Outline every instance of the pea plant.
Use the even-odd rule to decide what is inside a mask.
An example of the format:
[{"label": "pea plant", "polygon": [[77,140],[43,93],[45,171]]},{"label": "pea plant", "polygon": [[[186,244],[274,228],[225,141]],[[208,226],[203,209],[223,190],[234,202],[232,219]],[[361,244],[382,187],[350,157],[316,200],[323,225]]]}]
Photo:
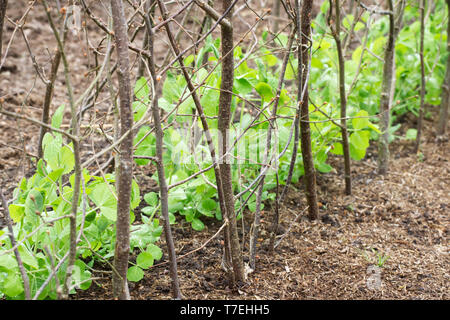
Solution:
[{"label": "pea plant", "polygon": [[[368,6],[362,1],[323,1],[316,8],[311,0],[280,0],[275,14],[248,1],[229,0],[213,1],[112,0],[102,7],[95,1],[81,0],[75,6],[67,1],[34,1],[27,4],[24,16],[13,25],[23,36],[36,77],[45,92],[41,119],[0,99],[0,114],[38,126],[40,130],[37,154],[29,157],[32,168],[3,199],[2,208],[8,224],[0,232],[0,299],[63,299],[96,285],[99,275],[108,274],[112,280],[112,296],[119,299],[131,299],[128,282],[140,282],[156,263],[169,265],[173,299],[183,299],[178,272],[178,261],[196,250],[180,256],[172,229],[187,225],[195,231],[208,232],[212,221],[220,221],[220,228],[208,241],[221,236],[221,264],[231,288],[236,288],[258,267],[256,259],[262,210],[276,211],[270,218],[270,248],[274,250],[279,221],[279,210],[290,187],[305,193],[307,216],[312,220],[319,218],[316,184],[316,175],[335,173],[345,178],[345,194],[351,194],[351,163],[365,159],[370,144],[379,145],[379,173],[384,174],[388,171],[389,145],[396,138],[414,140],[418,131],[411,127],[403,138],[395,134],[404,115],[420,116],[421,105],[417,91],[424,82],[420,72],[418,33],[423,30],[425,37],[422,63],[426,79],[425,104],[438,105],[445,93],[442,89],[446,73],[448,13],[443,0],[436,1],[426,8],[418,7],[414,1],[387,1],[386,6]],[[45,66],[34,54],[24,29],[28,15],[43,11],[56,47]],[[83,42],[83,66],[77,66],[68,45]],[[329,157],[343,159],[343,170],[330,164]],[[66,98],[64,104],[55,103],[54,90]],[[155,189],[140,183],[143,172]],[[253,220],[249,235],[245,234],[244,221]],[[274,17],[277,31],[268,31]],[[79,80],[79,71],[86,68],[83,81]],[[8,57],[8,47],[0,65]],[[9,46],[20,40],[12,38]]]},{"label": "pea plant", "polygon": [[[47,133],[44,139],[43,148],[44,152],[43,159],[39,160],[36,173],[28,179],[23,178],[13,195],[15,201],[9,205],[9,212],[14,225],[15,240],[21,244],[18,248],[24,265],[30,277],[30,289],[33,296],[37,295],[38,299],[57,298],[58,289],[65,277],[67,266],[63,262],[69,242],[70,227],[67,218],[70,213],[70,204],[73,194],[74,175],[70,175],[74,165],[74,156],[70,145],[64,145],[61,133]],[[83,232],[83,236],[79,241],[79,258],[75,261],[76,270],[72,279],[70,293],[74,293],[76,289],[86,290],[92,285],[92,273],[96,263],[103,263],[113,256],[115,239],[115,224],[117,217],[117,195],[114,184],[115,180],[114,174],[108,174],[103,177],[90,175],[88,171],[84,169],[83,174],[82,198],[79,204],[77,232]],[[159,240],[162,230],[158,219],[154,217],[143,217],[141,224],[131,226],[130,250],[139,250],[135,266],[129,267],[128,276],[129,281],[138,281],[143,269],[146,269],[162,256],[161,249],[154,244]],[[18,265],[14,258],[12,242],[2,230],[1,245],[1,268],[3,276],[1,285],[2,291],[7,297],[23,298],[24,290],[17,272]],[[136,209],[141,202],[138,184],[133,180],[131,203],[132,210]],[[61,105],[52,117],[52,128],[59,128],[62,122],[65,106]],[[42,286],[46,280],[55,270],[55,263],[63,263],[56,273],[52,282],[46,287]],[[132,214],[130,223],[135,222],[134,214]]]}]

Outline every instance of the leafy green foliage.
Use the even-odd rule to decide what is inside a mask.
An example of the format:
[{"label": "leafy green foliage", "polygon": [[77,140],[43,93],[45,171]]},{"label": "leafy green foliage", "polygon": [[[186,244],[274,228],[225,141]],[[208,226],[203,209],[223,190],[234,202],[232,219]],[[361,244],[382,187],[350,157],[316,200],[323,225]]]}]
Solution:
[{"label": "leafy green foliage", "polygon": [[[28,179],[24,178],[14,192],[14,201],[8,208],[15,224],[13,228],[16,241],[23,244],[18,247],[25,268],[30,279],[31,292],[33,296],[53,270],[46,248],[50,253],[54,261],[60,261],[69,249],[69,219],[62,218],[70,214],[74,178],[71,174],[73,154],[69,147],[63,145],[63,139],[59,134],[47,133],[44,139],[44,160],[38,161],[36,173]],[[83,228],[84,235],[79,244],[79,256],[75,263],[70,293],[74,293],[76,289],[87,290],[92,282],[92,268],[96,260],[102,261],[112,257],[114,253],[116,209],[117,205],[114,175],[108,174],[103,177],[91,176],[85,169],[83,175],[84,185],[81,190],[82,195],[77,212],[77,232],[80,231],[82,219],[85,215],[85,222]],[[146,269],[162,256],[162,251],[154,244],[159,240],[162,230],[158,219],[143,217],[140,224],[133,224],[131,228],[130,251],[139,250],[139,265]],[[24,299],[24,290],[21,278],[6,227],[0,231],[0,293],[9,299]],[[56,282],[54,278],[38,298],[40,299],[56,299]],[[138,184],[133,180],[132,188],[131,209],[135,210],[141,202]],[[62,116],[64,108],[60,106],[52,118],[52,125],[57,128],[62,124]],[[57,272],[56,276],[60,284],[66,278],[67,260]],[[136,279],[140,272],[132,267],[131,273]],[[66,157],[63,152],[65,147],[68,151]],[[134,216],[132,211],[132,221]]]},{"label": "leafy green foliage", "polygon": [[[37,164],[36,173],[28,179],[24,178],[14,192],[14,202],[8,207],[14,224],[14,235],[21,244],[18,249],[31,282],[31,289],[34,294],[49,275],[52,268],[46,249],[50,251],[55,261],[59,261],[69,250],[69,220],[63,217],[70,214],[74,180],[72,172],[75,164],[72,143],[65,143],[63,135],[53,132],[45,135],[43,142],[43,158]],[[168,185],[175,186],[169,189],[169,217],[171,225],[181,221],[198,231],[203,230],[208,219],[223,219],[219,205],[214,172],[212,168],[182,184],[174,185],[211,166],[212,162],[193,100],[189,93],[184,76],[178,72],[180,64],[175,64],[173,69],[167,72],[158,105],[168,116],[164,123],[164,148],[163,161]],[[264,155],[268,124],[273,101],[276,97],[281,68],[281,58],[265,30],[255,52],[247,52],[245,48],[236,45],[234,52],[235,66],[232,105],[232,123],[229,140],[242,137],[231,152],[235,162],[231,165],[233,192],[243,194],[235,203],[237,218],[241,219],[244,213],[256,211],[256,195],[250,191],[243,192],[260,173]],[[350,155],[356,161],[363,159],[372,139],[377,139],[381,133],[377,126],[382,78],[383,60],[389,26],[388,17],[379,15],[372,20],[368,31],[369,13],[365,11],[356,22],[353,15],[342,16],[343,36],[354,30],[362,40],[367,30],[367,45],[349,46],[345,55],[346,87],[348,94],[347,124],[349,133]],[[342,155],[341,131],[339,127],[338,58],[334,41],[329,32],[327,21],[329,2],[324,1],[313,23],[309,113],[311,125],[312,148],[316,170],[322,173],[334,171],[328,160],[329,154]],[[95,262],[110,259],[114,253],[117,200],[114,175],[94,176],[84,169],[83,176],[82,196],[77,210],[78,232],[85,221],[72,281],[72,294],[77,289],[86,290],[91,286],[92,270]],[[416,114],[419,107],[418,93],[420,82],[417,35],[420,29],[417,6],[407,6],[404,17],[405,21],[396,43],[396,86],[389,137],[389,142],[397,138],[415,140],[417,133],[415,129],[409,129],[404,136],[396,134],[400,127],[395,118],[409,111]],[[159,196],[155,191],[141,195],[138,184],[132,181],[130,250],[133,258],[127,274],[128,281],[141,281],[146,271],[162,258],[164,252],[156,245],[163,231],[158,218],[161,206]],[[220,40],[208,36],[198,52],[185,58],[183,64],[192,70],[191,81],[199,88],[197,92],[206,116],[216,150],[220,144],[217,131],[221,76],[220,68],[209,68],[206,64],[216,64],[220,58]],[[280,185],[285,182],[294,146],[290,133],[297,106],[298,59],[293,52],[288,62],[274,126],[272,145],[276,157],[286,146],[286,152],[276,163]],[[445,1],[436,1],[436,11],[429,16],[425,30],[426,104],[439,105],[445,69],[447,36],[445,30],[447,21]],[[22,281],[6,229],[0,231],[0,294],[9,299],[23,299],[24,295]],[[135,83],[133,109],[135,122],[142,121],[148,113],[153,98],[148,79],[141,78]],[[154,157],[156,152],[154,131],[148,124],[140,126],[134,138],[135,155]],[[276,175],[273,169],[267,171],[262,196],[262,210],[266,201],[275,200]],[[302,157],[299,152],[291,181],[296,184],[304,173]],[[56,128],[61,128],[65,109],[63,104],[54,113],[51,124]],[[54,278],[39,299],[56,299],[56,282]],[[280,47],[286,47],[289,37],[280,33],[273,42]],[[56,276],[59,282],[65,280],[67,261],[58,271]],[[150,159],[135,159],[136,165],[149,165]],[[387,256],[377,256],[377,264],[381,266],[387,261]],[[140,221],[135,221],[134,210],[141,212]],[[151,177],[158,182],[157,172]],[[253,121],[253,116],[258,113],[259,117]],[[141,207],[141,196],[145,203]]]},{"label": "leafy green foliage", "polygon": [[[230,134],[230,142],[245,131],[245,135],[238,143],[234,151],[236,159],[244,158],[252,160],[232,165],[233,186],[234,192],[241,192],[259,173],[266,139],[270,106],[277,92],[281,61],[261,42],[260,51],[252,55],[246,55],[240,46],[235,47],[234,55],[236,65],[232,105],[235,123]],[[202,127],[199,121],[192,123],[195,107],[188,93],[186,82],[182,74],[168,72],[158,104],[169,114],[168,124],[177,124],[165,130],[164,139],[164,163],[168,184],[174,184],[211,165],[208,148],[203,138],[193,146],[191,131],[184,131],[179,126],[186,126],[202,132]],[[310,118],[312,122],[312,145],[316,169],[324,174],[334,169],[327,163],[328,153],[342,154],[342,147],[340,143],[340,128],[326,117],[339,118],[335,92],[337,91],[336,66],[337,56],[330,38],[321,38],[315,42],[311,74],[312,82],[320,91],[312,90],[312,100],[321,107],[310,105]],[[216,183],[213,168],[178,187],[169,190],[169,211],[171,215],[171,223],[176,223],[175,214],[179,215],[196,230],[203,230],[205,226],[203,220],[211,218],[221,219],[221,213],[217,203],[217,191],[208,182]],[[198,91],[215,146],[218,148],[217,121],[221,76],[219,67],[208,73],[201,63],[206,52],[214,53],[208,58],[210,62],[217,62],[219,57],[220,39],[213,41],[209,36],[206,43],[197,56],[189,56],[183,61],[187,65],[195,64],[198,68],[191,78],[195,84],[204,84]],[[371,116],[363,105],[350,104],[350,145],[352,159],[359,160],[364,157],[372,135],[380,133]],[[284,116],[276,119],[278,152],[283,150],[289,139],[289,132],[296,107],[296,99],[287,88],[282,88],[277,114]],[[136,155],[155,156],[154,144],[155,138],[149,127],[142,127],[135,138]],[[287,151],[279,160],[279,179],[281,183],[285,182],[292,153],[292,138]],[[150,193],[143,197],[148,205],[141,211],[152,218],[159,209],[158,194]],[[262,200],[274,200],[275,174],[269,172],[266,176]],[[236,201],[236,209],[240,209],[242,201],[246,201],[245,207],[251,212],[256,211],[256,196],[247,192],[242,198]],[[258,124],[248,130],[252,117],[243,110],[254,106],[264,110],[258,120]],[[288,64],[285,79],[294,80],[297,74],[297,61],[293,54]],[[294,184],[304,173],[301,154],[298,155],[293,180]],[[138,79],[134,90],[139,92],[139,87],[145,87],[146,79]],[[284,35],[279,35],[276,41],[285,46],[289,39]],[[381,38],[373,49],[381,53],[384,42]],[[148,164],[148,160],[137,159],[136,163],[140,165]],[[366,93],[363,88],[358,88],[362,93],[357,95],[358,99]],[[353,68],[348,79],[357,71]],[[352,23],[352,17],[348,17],[348,23]],[[156,173],[152,178],[157,181]],[[361,23],[356,28],[361,29]],[[242,211],[237,216],[241,217]]]}]

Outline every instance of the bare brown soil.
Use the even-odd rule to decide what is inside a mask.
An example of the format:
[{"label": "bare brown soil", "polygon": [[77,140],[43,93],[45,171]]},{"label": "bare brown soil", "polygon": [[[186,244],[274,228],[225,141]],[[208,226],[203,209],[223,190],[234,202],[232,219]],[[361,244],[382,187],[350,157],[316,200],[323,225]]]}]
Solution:
[{"label": "bare brown soil", "polygon": [[[450,231],[450,162],[449,141],[436,142],[434,136],[434,122],[426,121],[421,155],[412,154],[413,142],[396,140],[391,146],[391,171],[386,177],[376,175],[376,150],[372,145],[365,160],[352,163],[354,195],[344,196],[342,158],[332,157],[329,161],[337,171],[318,176],[321,219],[310,222],[304,216],[305,201],[301,181],[290,190],[280,213],[282,232],[290,231],[273,253],[267,252],[269,227],[273,217],[273,210],[269,202],[263,215],[263,226],[256,269],[236,293],[229,290],[225,274],[220,267],[221,255],[220,237],[214,239],[202,249],[180,260],[179,274],[183,296],[192,299],[450,299],[450,266],[448,238]],[[0,97],[4,99],[7,108],[39,119],[43,98],[43,85],[35,74],[21,35],[17,34],[9,53],[5,66],[0,72]],[[23,121],[19,121],[0,115],[0,185],[9,199],[21,177],[33,175],[34,167],[26,153],[35,154],[38,128]],[[49,68],[49,56],[46,49],[52,52],[55,44],[41,8],[31,13],[25,29],[38,62]],[[170,299],[170,280],[167,264],[148,269],[143,280],[130,288],[133,299]],[[222,226],[220,221],[209,220],[204,231],[196,232],[181,221],[173,227],[177,253],[182,255],[200,247]],[[73,67],[73,80],[77,95],[90,76],[84,77],[92,66],[85,62],[83,47],[74,37],[68,42],[69,58]],[[112,299],[110,276],[99,272],[91,288],[72,297],[76,299]],[[366,282],[371,275],[367,268],[377,263],[377,255],[389,257],[381,269],[381,286],[378,291],[369,289]],[[150,168],[136,168],[136,177],[141,184],[142,192],[152,190],[156,184],[146,175],[154,170]],[[58,79],[53,108],[66,101],[63,76]],[[14,20],[21,16],[26,1],[15,1],[8,15]],[[415,126],[414,119],[404,119],[402,130]],[[247,236],[251,217],[247,214],[244,227]],[[5,36],[8,40],[13,30],[8,22]],[[157,52],[161,54],[167,50],[162,43]],[[160,262],[168,261],[166,253]],[[431,110],[435,120],[436,112]]]}]

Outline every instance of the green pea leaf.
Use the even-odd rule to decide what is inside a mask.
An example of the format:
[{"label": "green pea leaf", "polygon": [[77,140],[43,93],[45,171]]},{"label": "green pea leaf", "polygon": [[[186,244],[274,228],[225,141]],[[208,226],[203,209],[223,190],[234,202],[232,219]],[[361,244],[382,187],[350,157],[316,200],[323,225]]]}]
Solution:
[{"label": "green pea leaf", "polygon": [[150,192],[144,195],[144,199],[148,205],[155,207],[157,206],[158,202],[158,198],[157,193],[153,192]]},{"label": "green pea leaf", "polygon": [[23,219],[25,212],[25,207],[22,205],[11,204],[9,207],[9,209],[10,215],[14,223],[18,223],[19,222]]},{"label": "green pea leaf", "polygon": [[140,202],[141,202],[140,193],[139,187],[135,180],[132,180],[131,200],[131,209],[134,209],[139,206]]},{"label": "green pea leaf", "polygon": [[13,270],[15,270],[16,269],[18,265],[15,259],[10,255],[0,255],[0,269]]},{"label": "green pea leaf", "polygon": [[286,70],[285,75],[285,79],[287,80],[291,80],[295,79],[298,67],[298,60],[296,59],[291,59],[288,64]]},{"label": "green pea leaf", "polygon": [[210,217],[213,217],[216,209],[217,207],[217,202],[211,199],[204,199],[206,200],[202,200],[197,208],[198,211],[203,214]]},{"label": "green pea leaf", "polygon": [[317,167],[318,171],[322,173],[326,173],[330,172],[333,168],[328,164],[324,163],[320,163]]},{"label": "green pea leaf", "polygon": [[135,122],[137,122],[142,119],[146,112],[148,107],[149,107],[149,103],[144,102],[140,101],[134,101],[132,104],[133,114],[134,112],[133,118]]},{"label": "green pea leaf", "polygon": [[[74,153],[73,153],[72,149],[66,146],[65,146],[61,148],[60,154],[58,158],[59,162],[58,163],[58,167],[63,168],[64,168],[63,174],[66,174],[72,171],[74,167],[75,163]],[[72,145],[73,144],[69,145],[72,146]]]},{"label": "green pea leaf", "polygon": [[42,144],[44,153],[42,158],[47,162],[51,169],[55,170],[61,167],[59,162],[58,157],[61,151],[62,142],[63,142],[61,135],[57,134],[54,135],[50,132],[45,134]]},{"label": "green pea leaf", "polygon": [[[150,131],[150,127],[146,126],[141,127],[136,136],[133,143],[136,144],[142,140],[142,141],[137,148],[134,155],[154,156],[156,152],[155,141],[156,139],[154,135],[150,134],[146,136],[146,134]],[[139,165],[144,165],[148,164],[151,160],[143,159],[135,159],[135,162]]]},{"label": "green pea leaf", "polygon": [[176,78],[172,73],[168,71],[166,80],[164,83],[162,92],[163,96],[164,99],[170,103],[174,103],[175,102],[180,98],[181,94],[181,89],[178,84],[176,80]]},{"label": "green pea leaf", "polygon": [[244,78],[239,78],[241,79],[237,79],[234,81],[234,85],[236,89],[241,95],[245,95],[250,94],[253,90],[253,88],[251,84],[248,80]]},{"label": "green pea leaf", "polygon": [[52,127],[57,128],[59,129],[62,123],[65,109],[65,105],[63,104],[56,110],[52,117],[51,124]]},{"label": "green pea leaf", "polygon": [[29,217],[35,217],[38,215],[36,214],[41,214],[44,208],[44,199],[41,193],[35,189],[34,189],[29,192],[29,193],[26,199],[25,204],[25,215]]},{"label": "green pea leaf", "polygon": [[199,231],[203,230],[205,226],[204,225],[202,221],[198,219],[194,218],[191,223],[193,229],[197,231]]},{"label": "green pea leaf", "polygon": [[127,272],[127,278],[128,280],[133,282],[137,282],[143,279],[144,275],[144,273],[142,269],[138,266],[132,266],[134,267],[130,267]]},{"label": "green pea leaf", "polygon": [[343,147],[341,143],[336,143],[332,146],[334,146],[334,148],[332,148],[330,152],[337,155],[343,155]]},{"label": "green pea leaf", "polygon": [[362,110],[358,112],[352,120],[352,122],[353,128],[359,130],[367,128],[369,124],[369,119],[367,118],[369,115],[367,111],[363,110]]},{"label": "green pea leaf", "polygon": [[270,68],[271,67],[277,64],[278,60],[275,56],[270,53],[270,51],[265,51],[263,54],[263,59],[267,64]]},{"label": "green pea leaf", "polygon": [[117,201],[112,192],[115,192],[115,187],[106,183],[101,183],[96,185],[89,196],[90,198],[100,210],[101,214],[102,214],[111,221],[115,222],[117,217]]},{"label": "green pea leaf", "polygon": [[154,244],[149,244],[147,247],[146,251],[150,253],[155,260],[160,260],[162,257],[163,253],[161,249],[157,246]]},{"label": "green pea leaf", "polygon": [[264,82],[259,82],[255,87],[255,89],[265,102],[267,102],[271,100],[274,96],[272,89],[269,84],[268,84]]},{"label": "green pea leaf", "polygon": [[353,144],[350,144],[350,154],[351,158],[358,161],[364,158],[366,151],[366,149],[358,149],[353,146]]},{"label": "green pea leaf", "polygon": [[206,89],[205,93],[204,94],[201,99],[201,104],[203,105],[205,114],[207,116],[216,116],[218,113],[218,109],[220,92],[218,90],[212,89]]},{"label": "green pea leaf", "polygon": [[151,253],[147,252],[141,252],[138,256],[136,260],[137,265],[143,269],[147,269],[154,264],[154,259]]},{"label": "green pea leaf", "polygon": [[189,66],[194,60],[194,55],[190,55],[188,56],[184,59],[183,63],[185,66]]},{"label": "green pea leaf", "polygon": [[370,132],[365,130],[363,131],[358,131],[351,134],[349,139],[351,144],[357,149],[364,150],[368,148],[369,144]]},{"label": "green pea leaf", "polygon": [[373,130],[379,134],[381,133],[381,132],[378,127],[379,126],[375,126],[377,125],[370,123],[372,122],[369,122],[368,127]]},{"label": "green pea leaf", "polygon": [[38,269],[39,267],[38,261],[36,259],[32,254],[26,247],[22,246],[21,245],[18,249],[19,252],[23,263],[35,269]]},{"label": "green pea leaf", "polygon": [[7,296],[11,297],[15,297],[22,293],[24,290],[21,278],[20,279],[20,274],[21,273],[17,272],[10,271],[7,276],[4,282],[3,281],[3,286],[2,290]]},{"label": "green pea leaf", "polygon": [[176,223],[176,219],[175,215],[171,212],[169,212],[169,221],[170,225],[172,225]]},{"label": "green pea leaf", "polygon": [[408,140],[416,140],[417,134],[417,129],[414,129],[412,128],[407,130],[405,138]]}]

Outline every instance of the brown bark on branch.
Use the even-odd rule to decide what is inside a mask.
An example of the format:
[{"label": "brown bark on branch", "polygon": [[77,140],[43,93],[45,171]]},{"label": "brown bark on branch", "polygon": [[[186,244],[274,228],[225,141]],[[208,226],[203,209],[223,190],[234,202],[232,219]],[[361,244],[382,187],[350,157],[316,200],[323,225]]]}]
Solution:
[{"label": "brown bark on branch", "polygon": [[145,21],[147,28],[147,43],[150,54],[150,58],[147,59],[152,82],[153,91],[152,106],[152,112],[155,126],[156,144],[157,168],[160,193],[161,209],[161,213],[164,223],[164,230],[168,251],[170,263],[170,272],[172,280],[172,295],[174,299],[182,299],[177,271],[177,260],[174,242],[170,225],[168,203],[168,188],[165,176],[165,173],[163,161],[163,140],[164,136],[160,116],[160,110],[158,104],[157,88],[158,84],[155,67],[154,54],[154,37],[151,20],[147,15]]},{"label": "brown bark on branch", "polygon": [[[226,226],[225,247],[230,249],[229,256],[233,271],[233,282],[244,281],[244,272],[242,256],[238,234],[235,213],[230,160],[229,156],[224,153],[228,151],[229,130],[230,126],[232,94],[234,80],[233,31],[233,27],[221,25],[222,51],[222,76],[220,89],[218,121],[218,128],[222,141],[219,141],[219,157],[224,159],[219,164],[226,211],[226,216],[230,223]],[[232,10],[228,10],[232,5],[232,0],[222,0],[222,11],[231,22],[232,16]]]},{"label": "brown bark on branch", "polygon": [[219,13],[205,2],[200,0],[194,0],[195,3],[202,9],[211,17],[215,20],[219,22],[221,26],[228,29],[232,29],[232,26],[229,20],[225,18],[219,19],[221,18],[221,14]]},{"label": "brown bark on branch", "polygon": [[[129,255],[130,227],[130,207],[133,159],[132,155],[133,141],[133,136],[130,131],[121,143],[120,148],[120,158],[119,173],[115,173],[118,180],[118,187],[117,194],[119,195],[117,207],[116,234],[114,265],[119,275],[113,273],[113,291],[114,297],[121,299],[130,299],[127,282],[128,259]],[[114,34],[117,51],[118,66],[117,71],[119,82],[119,91],[120,103],[119,107],[120,117],[120,128],[121,136],[125,135],[133,125],[133,115],[131,102],[130,63],[128,51],[128,44],[127,25],[123,8],[123,4],[121,0],[111,0],[111,4]]]},{"label": "brown bark on branch", "polygon": [[[335,27],[330,23],[331,32],[336,44],[338,56],[339,74],[340,109],[341,123],[340,127],[341,131],[344,160],[345,184],[345,193],[350,196],[352,192],[351,181],[351,172],[350,151],[348,137],[346,115],[347,103],[347,99],[345,85],[345,63],[340,33],[341,33],[341,17],[339,0],[335,0],[334,4],[335,10]],[[330,9],[331,17],[333,9],[333,0],[330,0]]]},{"label": "brown bark on branch", "polygon": [[425,22],[425,0],[420,0],[419,11],[420,9],[420,46],[419,51],[421,71],[421,78],[420,101],[419,117],[418,121],[416,141],[414,149],[414,153],[419,152],[420,145],[420,141],[422,133],[424,113],[425,86],[426,86],[425,74],[424,55],[424,44]]},{"label": "brown bark on branch", "polygon": [[[47,124],[50,123],[50,108],[53,95],[54,84],[56,80],[57,74],[61,59],[61,54],[58,48],[52,60],[51,70],[50,77],[46,86],[46,89],[44,101],[42,117],[42,122]],[[42,145],[43,139],[48,130],[46,127],[41,126],[38,144],[38,157],[41,158],[43,157],[43,152]]]},{"label": "brown bark on branch", "polygon": [[8,0],[0,0],[0,60],[1,62],[2,54],[2,39],[3,31],[4,19],[6,14],[6,10],[8,2]]},{"label": "brown bark on branch", "polygon": [[[311,143],[311,132],[309,120],[309,103],[308,80],[310,52],[310,45],[309,40],[311,37],[311,28],[312,0],[305,0],[302,5],[301,20],[301,34],[303,35],[301,38],[301,50],[298,51],[300,56],[298,69],[300,73],[303,67],[303,72],[298,76],[302,78],[301,84],[302,82],[305,87],[304,97],[297,102],[300,103],[300,125],[301,147],[302,152],[305,176],[305,189],[308,206],[308,215],[311,220],[318,219],[318,211],[316,187],[316,176],[313,159]],[[298,95],[301,97],[302,86],[299,86]],[[299,64],[302,60],[303,65]]]},{"label": "brown bark on branch", "polygon": [[[450,105],[450,21],[447,21],[447,60],[446,73],[443,85],[440,109],[438,126],[437,133],[438,136],[442,136],[445,135],[448,117],[448,112]],[[450,0],[447,0],[448,15],[450,18]]]},{"label": "brown bark on branch", "polygon": [[395,36],[395,21],[393,13],[393,0],[388,1],[390,13],[389,18],[389,37],[385,53],[383,74],[382,87],[380,102],[380,129],[382,132],[379,138],[378,149],[378,172],[381,174],[386,174],[389,167],[389,137],[390,115],[390,104],[392,91],[393,73],[394,58]]},{"label": "brown bark on branch", "polygon": [[[303,99],[306,87],[303,83],[303,57],[301,53],[302,49],[298,49],[298,83],[297,108],[294,121],[293,120],[294,132],[294,142],[292,152],[291,159],[286,180],[285,185],[281,193],[279,200],[280,204],[282,202],[289,186],[291,182],[297,157],[300,135],[300,116],[301,110],[300,102]],[[297,44],[299,48],[302,48],[301,41],[302,37],[301,22],[301,12],[300,1],[296,0],[295,3],[296,7],[295,11],[297,12],[295,16],[296,17],[292,17],[297,33]]]}]

